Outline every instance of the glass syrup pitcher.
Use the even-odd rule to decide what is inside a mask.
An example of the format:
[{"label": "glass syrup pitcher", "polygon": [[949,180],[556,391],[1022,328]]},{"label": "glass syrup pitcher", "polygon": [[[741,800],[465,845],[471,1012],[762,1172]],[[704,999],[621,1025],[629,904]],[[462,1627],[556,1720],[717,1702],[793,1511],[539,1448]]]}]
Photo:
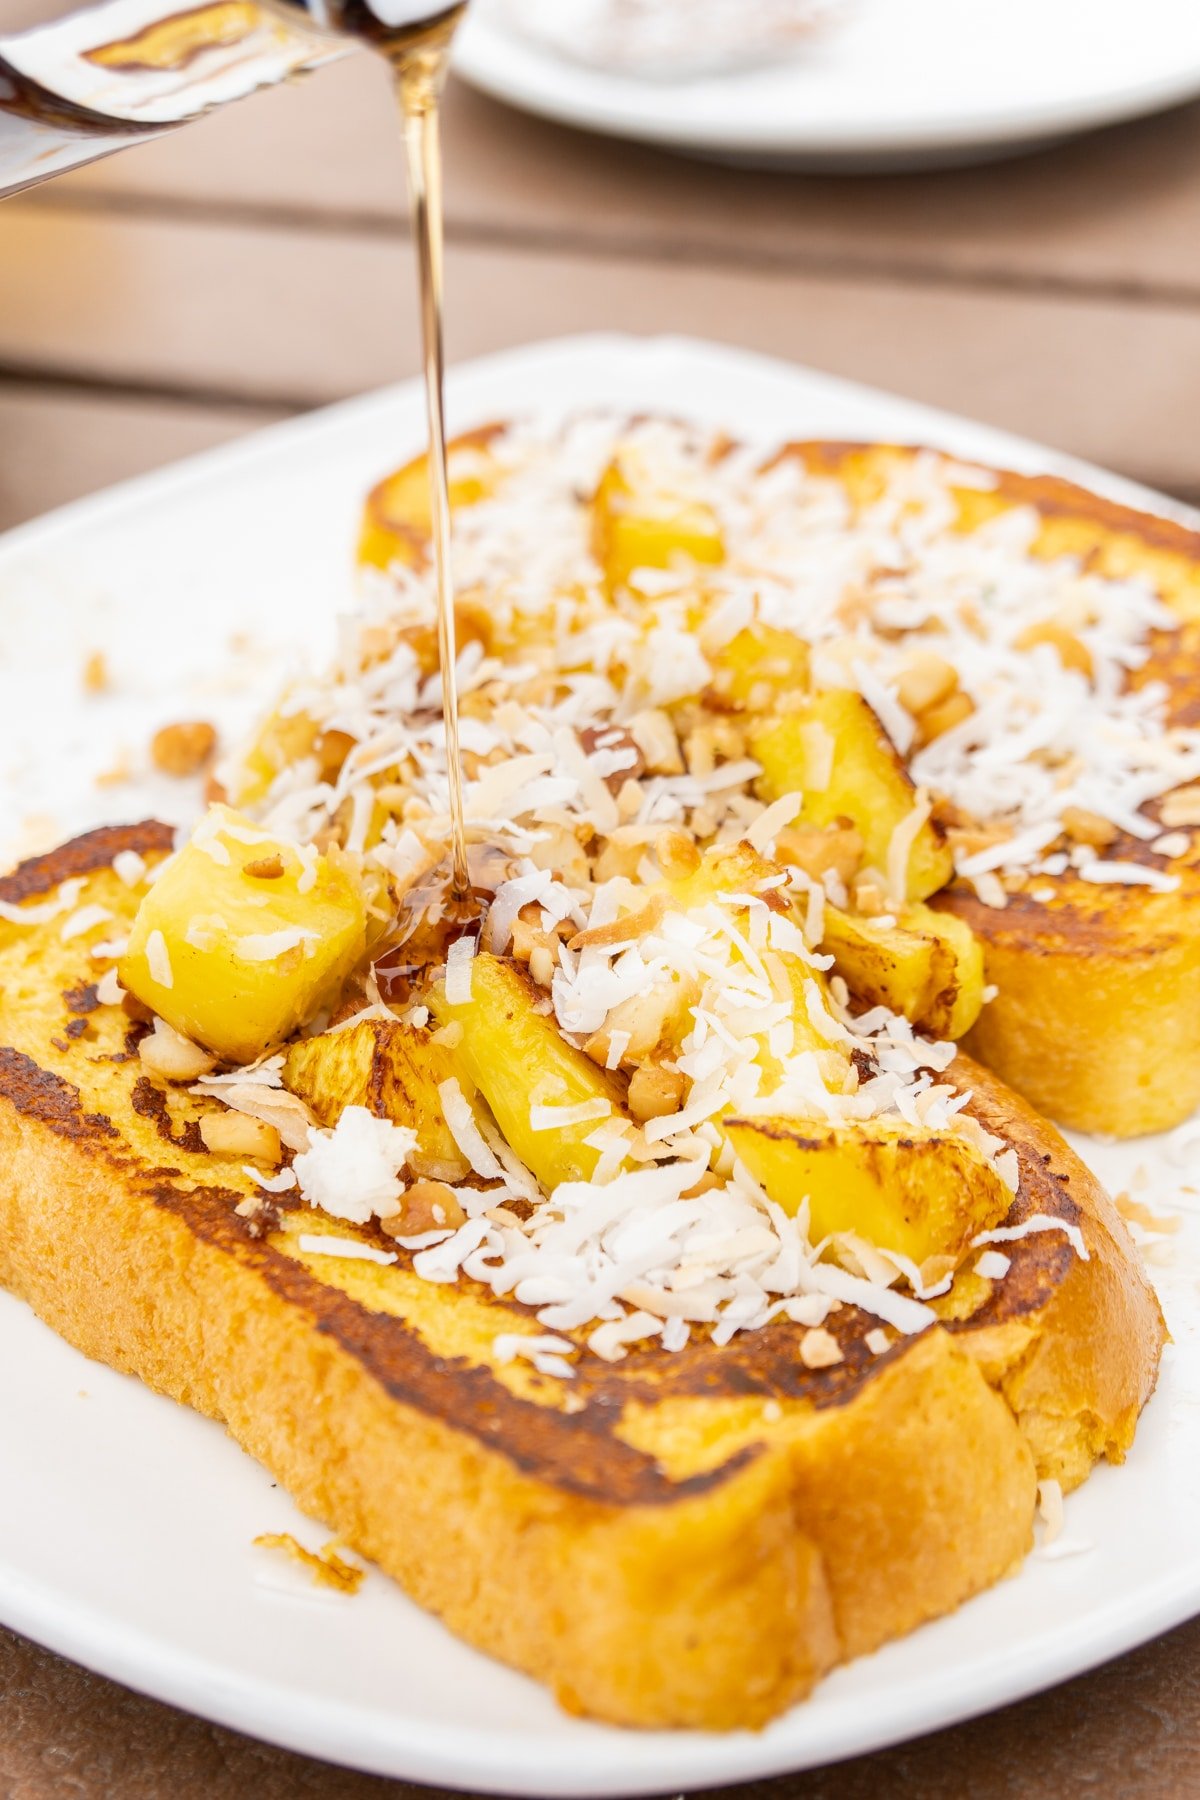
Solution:
[{"label": "glass syrup pitcher", "polygon": [[176,0],[107,0],[66,12],[64,0],[16,0],[2,8],[4,29],[0,37],[0,196],[27,188],[60,172],[169,131],[224,104],[317,67],[345,53],[356,39],[388,54],[394,41],[414,39],[462,10],[444,0],[209,0],[191,7]]}]

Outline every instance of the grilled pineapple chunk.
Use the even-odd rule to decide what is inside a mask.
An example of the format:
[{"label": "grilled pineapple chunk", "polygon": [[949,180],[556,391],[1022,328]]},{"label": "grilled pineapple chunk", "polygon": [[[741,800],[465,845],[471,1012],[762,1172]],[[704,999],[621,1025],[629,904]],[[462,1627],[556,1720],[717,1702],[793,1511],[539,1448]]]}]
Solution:
[{"label": "grilled pineapple chunk", "polygon": [[641,568],[666,569],[688,563],[714,565],[724,562],[725,546],[716,516],[710,507],[695,498],[659,491],[639,464],[636,454],[628,449],[614,457],[601,476],[593,501],[592,547],[610,592],[630,585],[633,574]]},{"label": "grilled pineapple chunk", "polygon": [[[548,1193],[564,1181],[590,1180],[601,1153],[586,1142],[606,1117],[625,1117],[616,1082],[562,1037],[554,1020],[539,1009],[545,999],[519,966],[508,960],[482,952],[473,959],[471,999],[451,1005],[440,985],[431,992],[428,1004],[439,1024],[462,1023],[462,1035],[450,1052],[456,1075],[469,1081],[486,1100],[507,1142]],[[591,1116],[573,1124],[550,1122],[542,1129],[535,1128],[536,1107],[573,1108],[592,1102]]]},{"label": "grilled pineapple chunk", "polygon": [[361,893],[351,877],[324,855],[303,859],[294,846],[278,839],[226,806],[213,807],[183,849],[170,861],[140,904],[118,972],[122,984],[168,1023],[223,1058],[238,1063],[250,1062],[309,1020],[340,987],[365,948],[365,910]]},{"label": "grilled pineapple chunk", "polygon": [[414,1175],[446,1181],[460,1180],[470,1169],[445,1122],[438,1085],[456,1072],[446,1047],[398,1020],[369,1019],[342,1029],[320,1033],[291,1045],[282,1070],[286,1087],[306,1102],[322,1126],[334,1126],[346,1107],[356,1105],[416,1131],[418,1143],[409,1160]]},{"label": "grilled pineapple chunk", "polygon": [[982,946],[964,920],[932,909],[919,901],[903,906],[892,925],[826,906],[823,952],[834,955],[836,966],[855,996],[903,1014],[917,1027],[942,1038],[959,1039],[976,1022],[983,1005],[984,963]]},{"label": "grilled pineapple chunk", "polygon": [[[369,493],[360,527],[357,555],[360,565],[386,569],[396,563],[411,567],[421,566],[427,559],[431,534],[431,496],[426,456],[416,457],[377,484]],[[499,478],[499,470],[487,456],[487,444],[496,432],[486,427],[453,440],[446,448],[451,512],[489,497]]]},{"label": "grilled pineapple chunk", "polygon": [[1013,1196],[995,1170],[962,1137],[922,1135],[902,1125],[867,1120],[844,1126],[757,1118],[726,1120],[723,1129],[749,1171],[779,1205],[793,1215],[806,1197],[810,1206],[810,1236],[815,1243],[834,1233],[853,1232],[877,1246],[904,1255],[921,1267],[933,1264],[938,1271],[958,1264],[976,1234],[996,1224],[1009,1210]]},{"label": "grilled pineapple chunk", "polygon": [[[910,816],[917,801],[913,784],[872,709],[859,694],[842,688],[817,692],[794,711],[762,722],[750,732],[749,751],[763,766],[757,789],[764,800],[773,801],[791,792],[802,792],[804,822],[822,826],[846,817],[859,829],[864,841],[867,864],[887,874],[894,831]],[[906,869],[906,899],[922,899],[944,886],[953,874],[952,854],[940,831],[927,818],[918,829],[908,850]]]}]

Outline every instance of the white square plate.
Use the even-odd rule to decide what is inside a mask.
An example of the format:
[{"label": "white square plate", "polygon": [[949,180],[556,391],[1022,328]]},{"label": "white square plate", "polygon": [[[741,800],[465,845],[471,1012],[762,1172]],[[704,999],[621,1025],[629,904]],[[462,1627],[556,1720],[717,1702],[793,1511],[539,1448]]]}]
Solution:
[{"label": "white square plate", "polygon": [[[1101,1469],[1068,1504],[1065,1537],[1032,1554],[1018,1575],[949,1616],[831,1675],[808,1701],[759,1734],[636,1733],[569,1719],[541,1687],[462,1645],[374,1571],[354,1598],[322,1594],[250,1546],[257,1533],[290,1530],[315,1547],[323,1535],[217,1427],[71,1351],[15,1300],[0,1294],[0,1619],[54,1649],[150,1694],[291,1748],[411,1781],[520,1795],[623,1795],[753,1779],[853,1755],[996,1706],[1100,1662],[1200,1610],[1200,1348],[1195,1326],[1200,1220],[1186,1214],[1171,1263],[1154,1269],[1175,1340],[1126,1467]],[[422,444],[421,396],[410,386],[344,405],[87,501],[10,534],[0,547],[0,855],[32,813],[52,813],[61,832],[182,804],[168,784],[98,790],[92,780],[119,740],[142,745],[154,724],[199,713],[234,723],[265,702],[291,654],[328,648],[337,607],[349,598],[355,518],[367,485]],[[458,370],[450,394],[455,429],[528,410],[602,406],[683,414],[766,440],[823,435],[929,441],[1003,465],[1073,474],[1134,502],[1178,512],[1166,502],[990,429],[776,362],[692,342],[588,337],[518,351]],[[1112,1188],[1128,1186],[1139,1163],[1150,1173],[1143,1197],[1167,1204],[1186,1178],[1177,1147],[1148,1141],[1080,1147]],[[103,646],[115,675],[112,693],[81,701],[80,668],[87,651]],[[231,655],[230,633],[250,638]]]}]

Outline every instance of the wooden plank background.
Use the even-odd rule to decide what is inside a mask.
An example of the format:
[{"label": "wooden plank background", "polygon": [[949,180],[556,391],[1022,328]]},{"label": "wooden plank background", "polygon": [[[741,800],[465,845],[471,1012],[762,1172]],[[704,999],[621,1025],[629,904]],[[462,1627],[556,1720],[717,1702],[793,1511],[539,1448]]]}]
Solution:
[{"label": "wooden plank background", "polygon": [[[725,168],[543,125],[452,85],[447,105],[449,346],[453,358],[591,328],[693,332],[780,354],[1009,427],[1200,501],[1200,107],[1192,107],[994,167],[919,176],[819,179]],[[417,372],[416,322],[398,146],[383,72],[361,56],[0,207],[0,526],[288,414]],[[851,1800],[895,1796],[1039,1800],[1102,1791],[1143,1800],[1194,1792],[1200,1713],[1200,1626],[1191,1625],[1103,1671],[993,1717],[844,1768],[740,1790],[743,1800]],[[0,1793],[26,1799],[121,1800],[413,1796],[418,1793],[270,1750],[124,1692],[0,1631]]]},{"label": "wooden plank background", "polygon": [[[1200,498],[1200,443],[1193,396],[1200,392],[1200,109],[1191,108],[986,169],[869,179],[815,178],[723,168],[524,119],[458,85],[447,103],[449,348],[459,358],[550,335],[598,327],[695,332],[783,355],[987,419],[1112,466],[1184,497]],[[0,523],[254,425],[416,371],[415,315],[397,143],[384,73],[361,55],[0,207],[0,407],[10,449],[0,469]]]}]

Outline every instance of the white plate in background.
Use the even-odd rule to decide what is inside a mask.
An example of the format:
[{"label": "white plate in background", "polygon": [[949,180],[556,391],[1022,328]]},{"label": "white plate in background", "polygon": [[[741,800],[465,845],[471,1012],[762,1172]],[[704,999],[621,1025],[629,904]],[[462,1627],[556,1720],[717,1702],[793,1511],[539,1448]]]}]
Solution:
[{"label": "white plate in background", "polygon": [[[250,1545],[257,1533],[290,1530],[313,1548],[325,1537],[215,1425],[78,1355],[15,1300],[0,1293],[0,1621],[143,1692],[297,1750],[411,1781],[526,1796],[667,1793],[781,1773],[856,1754],[987,1710],[1090,1667],[1200,1610],[1200,1345],[1196,1324],[1200,1216],[1186,1214],[1172,1265],[1155,1270],[1174,1339],[1127,1465],[1101,1469],[1067,1504],[1066,1540],[957,1612],[832,1674],[805,1703],[759,1733],[627,1732],[567,1717],[544,1689],[463,1645],[374,1571],[355,1598],[323,1594]],[[168,786],[95,789],[92,778],[119,740],[140,746],[150,726],[184,714],[232,717],[264,702],[289,657],[330,644],[335,607],[348,596],[355,519],[366,486],[422,444],[421,395],[413,384],[286,425],[63,510],[0,540],[0,842],[33,810],[54,813],[63,830],[136,815],[168,798]],[[450,391],[454,429],[527,410],[603,406],[686,415],[766,439],[818,435],[925,440],[1008,466],[1079,474],[1119,496],[1156,504],[1140,490],[984,427],[760,357],[682,340],[587,337],[509,353],[456,371]],[[1081,1147],[1110,1187],[1128,1186],[1145,1164],[1144,1198],[1164,1202],[1188,1177],[1158,1141]],[[80,700],[80,663],[95,647],[107,649],[116,682],[110,695]],[[245,634],[232,690],[222,679],[232,632]],[[177,808],[196,803],[187,789],[173,791]]]},{"label": "white plate in background", "polygon": [[[778,56],[767,66],[690,80],[645,79],[575,61],[510,28],[504,0],[474,0],[455,50],[455,67],[470,83],[499,99],[562,123],[721,158],[812,169],[878,170],[968,163],[1026,151],[1063,137],[1175,105],[1200,94],[1200,7],[1195,0],[906,0],[846,0],[845,12],[792,54]],[[688,0],[659,0],[684,12]]]}]

